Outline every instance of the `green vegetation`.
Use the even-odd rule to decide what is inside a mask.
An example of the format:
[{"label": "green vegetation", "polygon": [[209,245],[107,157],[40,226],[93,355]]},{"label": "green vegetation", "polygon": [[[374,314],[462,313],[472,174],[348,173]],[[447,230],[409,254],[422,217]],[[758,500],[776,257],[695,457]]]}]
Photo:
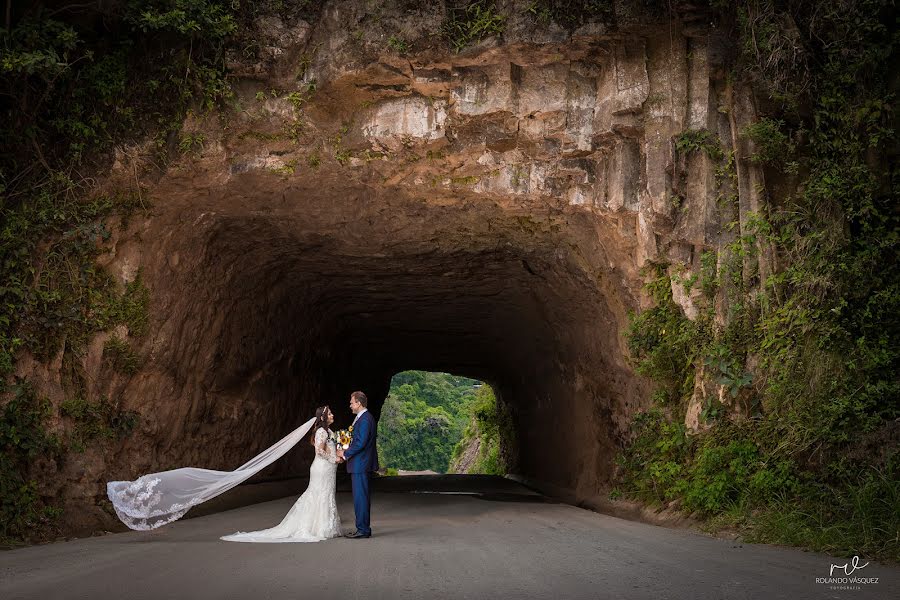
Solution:
[{"label": "green vegetation", "polygon": [[[39,6],[13,6],[0,33],[0,190],[0,282],[0,379],[7,378],[17,351],[25,348],[45,357],[61,340],[78,345],[90,331],[104,328],[101,304],[107,304],[112,282],[92,261],[111,234],[104,225],[110,216],[150,208],[140,188],[97,196],[90,174],[109,165],[113,144],[153,137],[159,165],[180,153],[197,154],[206,142],[202,133],[178,133],[188,111],[208,112],[233,97],[224,70],[224,50],[249,30],[245,25],[265,10],[289,10],[280,2],[237,3],[226,0],[128,0],[108,9],[83,4],[51,12]],[[314,82],[288,97],[298,106],[314,91]],[[290,10],[305,14],[319,10],[312,2],[292,3]],[[100,34],[94,25],[101,17],[105,25]]]},{"label": "green vegetation", "polygon": [[446,20],[443,25],[443,33],[451,48],[457,52],[488,37],[502,34],[505,28],[505,17],[496,11],[493,0],[471,0],[459,6],[449,7]]},{"label": "green vegetation", "polygon": [[758,121],[745,127],[741,134],[753,141],[758,150],[749,158],[755,163],[774,166],[782,164],[793,156],[795,147],[790,137],[785,131],[785,121],[764,117]]},{"label": "green vegetation", "polygon": [[[395,375],[379,421],[378,444],[379,459],[383,467],[407,470],[430,470],[441,473],[448,472],[451,459],[459,454],[463,445],[479,434],[483,444],[498,446],[499,438],[495,427],[491,430],[491,423],[495,422],[496,404],[490,387],[472,379],[447,374],[416,371],[405,371]],[[499,458],[488,457],[478,466],[486,466],[492,459],[498,465]],[[476,420],[481,425],[476,433],[472,427]],[[501,470],[496,466],[492,472]]]},{"label": "green vegetation", "polygon": [[[213,0],[130,0],[109,8],[82,4],[51,12],[39,5],[11,5],[0,33],[0,217],[0,396],[3,401],[0,503],[4,539],[38,534],[38,526],[59,511],[42,503],[34,479],[40,460],[61,460],[66,452],[131,430],[137,417],[114,409],[107,399],[87,399],[81,360],[89,340],[98,333],[123,324],[129,337],[144,336],[148,323],[149,292],[139,274],[123,286],[95,262],[113,235],[110,222],[126,227],[131,214],[151,208],[135,178],[135,187],[100,194],[91,176],[111,164],[113,145],[152,137],[158,165],[181,153],[198,154],[205,141],[201,133],[179,134],[187,111],[209,111],[232,96],[223,68],[224,45],[246,15],[235,10],[236,3]],[[17,355],[25,350],[40,360],[61,356],[63,384],[70,399],[63,402],[59,421],[51,404],[37,396],[28,381],[10,381]],[[118,338],[104,348],[105,359],[122,372],[133,372],[138,360],[127,340]],[[64,442],[48,429],[62,429]],[[94,27],[101,16],[106,27]]]},{"label": "green vegetation", "polygon": [[281,175],[286,176],[292,175],[296,172],[297,164],[298,160],[290,160],[278,167],[273,167],[269,169],[270,172]]},{"label": "green vegetation", "polygon": [[51,457],[60,451],[60,441],[56,436],[47,432],[46,424],[52,414],[50,402],[38,397],[29,383],[19,380],[10,389],[10,400],[2,409],[0,423],[0,487],[4,491],[0,495],[0,540],[4,541],[21,537],[57,514],[52,508],[41,505],[37,490],[37,482],[27,476],[29,465],[39,457]]},{"label": "green vegetation", "polygon": [[202,152],[205,141],[205,136],[201,133],[188,133],[182,137],[179,143],[179,149],[182,154],[192,154],[197,158]]},{"label": "green vegetation", "polygon": [[470,406],[474,397],[476,380],[439,373],[416,371],[405,371],[394,376],[379,421],[378,454],[382,466],[406,470],[431,470],[441,473],[447,472],[451,455],[468,420]]},{"label": "green vegetation", "polygon": [[545,25],[554,22],[566,29],[573,30],[586,23],[594,21],[609,23],[615,21],[614,0],[533,0],[525,10],[538,22]]},{"label": "green vegetation", "polygon": [[79,396],[63,402],[59,412],[66,423],[66,432],[62,440],[58,434],[47,431],[55,410],[48,400],[39,396],[28,381],[17,379],[8,389],[10,398],[0,412],[0,490],[0,543],[13,543],[26,537],[38,535],[61,514],[59,509],[44,503],[39,493],[35,468],[38,461],[42,461],[44,467],[59,459],[67,452],[83,452],[89,443],[102,438],[109,439],[128,435],[136,425],[138,418],[135,413],[116,408],[105,398],[93,403]]},{"label": "green vegetation", "polygon": [[339,147],[334,150],[334,157],[337,162],[343,166],[347,165],[352,157],[352,153],[350,149]]},{"label": "green vegetation", "polygon": [[[35,526],[58,511],[41,503],[35,481],[41,467],[39,458],[64,461],[66,453],[127,434],[137,422],[134,414],[123,412],[107,398],[88,398],[82,359],[92,336],[124,325],[125,334],[109,338],[104,347],[104,362],[124,375],[133,374],[141,362],[133,342],[147,332],[150,294],[139,273],[123,285],[96,263],[115,233],[112,223],[126,227],[131,214],[152,208],[138,182],[144,173],[134,172],[134,186],[100,193],[93,179],[113,162],[113,148],[152,138],[153,163],[161,167],[179,155],[199,156],[207,142],[202,132],[180,132],[188,113],[206,114],[230,102],[233,96],[225,70],[225,52],[228,45],[249,56],[259,48],[247,35],[255,18],[273,11],[312,18],[322,3],[305,1],[286,3],[276,0],[247,3],[228,0],[126,0],[112,5],[72,4],[52,11],[38,3],[8,3],[4,26],[0,31],[0,233],[0,403],[3,407],[0,500],[3,538],[39,534]],[[11,381],[16,359],[24,351],[43,361],[60,356],[66,400],[57,408],[36,396],[28,381]],[[314,82],[286,97],[297,109],[310,98]],[[285,133],[295,139],[302,125],[297,119]]]},{"label": "green vegetation", "polygon": [[60,414],[71,419],[74,424],[67,442],[70,449],[76,452],[83,452],[89,443],[99,438],[105,438],[109,439],[128,436],[137,424],[138,418],[137,414],[131,411],[123,411],[112,405],[107,398],[101,398],[96,401],[89,401],[80,396],[64,401],[60,406]]},{"label": "green vegetation", "polygon": [[724,155],[718,137],[706,129],[701,129],[697,130],[685,130],[675,138],[675,148],[680,152],[687,153],[695,151],[702,151],[710,158],[714,160],[720,160]]},{"label": "green vegetation", "polygon": [[637,360],[637,372],[659,382],[654,399],[661,405],[675,404],[692,391],[694,386],[694,373],[693,366],[699,334],[696,324],[686,319],[679,308],[672,300],[669,279],[662,267],[657,267],[655,277],[645,287],[656,301],[656,306],[632,317],[626,334],[632,354]]},{"label": "green vegetation", "polygon": [[140,365],[140,359],[134,352],[126,340],[114,335],[105,342],[103,352],[103,359],[115,370],[128,374],[132,374],[136,373]]},{"label": "green vegetation", "polygon": [[[153,134],[161,161],[168,155],[170,143],[189,107],[209,110],[231,95],[220,64],[225,39],[237,29],[236,20],[229,3],[210,1],[159,0],[121,3],[118,14],[103,15],[119,22],[116,34],[99,36],[80,19],[65,20],[38,7],[16,15],[11,27],[0,31],[0,109],[4,117],[0,121],[0,222],[0,281],[0,380],[11,374],[15,353],[24,348],[45,359],[65,341],[64,353],[77,354],[90,334],[135,317],[145,302],[124,306],[133,299],[119,297],[111,277],[93,263],[111,234],[105,223],[109,217],[149,208],[139,188],[110,195],[97,195],[86,175],[109,160],[112,143]],[[204,145],[202,134],[185,134],[171,149],[194,153]],[[155,101],[160,97],[171,99],[165,103]]]},{"label": "green vegetation", "polygon": [[472,417],[463,434],[463,438],[458,442],[451,457],[451,463],[455,462],[477,439],[479,443],[479,449],[474,461],[466,472],[472,474],[505,475],[508,471],[508,465],[503,451],[512,447],[513,430],[509,416],[498,403],[491,386],[484,385],[476,391],[474,403],[469,407]]},{"label": "green vegetation", "polygon": [[[655,407],[633,420],[633,440],[620,458],[622,476],[616,493],[656,503],[673,503],[708,520],[709,527],[736,526],[748,540],[800,545],[834,553],[900,560],[900,484],[896,425],[900,412],[900,274],[898,270],[897,178],[890,164],[898,146],[892,123],[894,40],[890,1],[866,0],[835,11],[791,3],[790,15],[770,1],[754,1],[719,5],[721,26],[734,28],[744,52],[731,68],[733,80],[751,79],[765,88],[777,109],[742,131],[757,147],[750,161],[789,173],[794,190],[771,195],[765,213],[749,213],[725,228],[736,237],[718,252],[704,251],[699,276],[700,316],[689,322],[673,302],[664,263],[650,270],[648,288],[656,306],[632,318],[627,338],[638,370],[656,382]],[[708,131],[682,133],[675,141],[677,152],[705,151],[723,170],[730,159]],[[682,424],[698,378],[707,384],[702,406],[700,432],[689,433]]]},{"label": "green vegetation", "polygon": [[388,49],[392,51],[402,55],[407,53],[410,49],[410,45],[407,41],[402,38],[395,35],[391,35],[388,40],[387,45]]},{"label": "green vegetation", "polygon": [[451,185],[456,186],[470,186],[474,185],[479,182],[480,177],[471,175],[469,176],[463,176],[451,177],[449,180]]},{"label": "green vegetation", "polygon": [[284,99],[291,103],[294,109],[299,112],[302,108],[304,104],[308,102],[312,98],[316,91],[317,85],[315,81],[309,81],[298,90],[289,93],[284,96]]}]

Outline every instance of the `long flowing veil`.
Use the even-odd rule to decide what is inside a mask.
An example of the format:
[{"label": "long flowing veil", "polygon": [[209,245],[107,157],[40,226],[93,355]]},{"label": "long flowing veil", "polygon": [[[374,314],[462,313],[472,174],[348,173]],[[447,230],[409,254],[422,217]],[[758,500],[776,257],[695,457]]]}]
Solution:
[{"label": "long flowing veil", "polygon": [[244,481],[281,457],[300,441],[310,430],[316,421],[312,418],[264,451],[233,471],[219,471],[188,467],[144,475],[133,481],[112,481],[107,483],[107,494],[120,520],[132,530],[150,530],[172,522],[182,517],[190,508],[221,494]]}]

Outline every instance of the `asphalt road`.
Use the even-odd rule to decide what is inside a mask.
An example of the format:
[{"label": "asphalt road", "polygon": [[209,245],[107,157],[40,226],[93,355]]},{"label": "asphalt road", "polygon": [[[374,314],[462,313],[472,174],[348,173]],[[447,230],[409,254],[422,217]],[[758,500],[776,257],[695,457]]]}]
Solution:
[{"label": "asphalt road", "polygon": [[[786,548],[744,544],[615,518],[554,502],[506,480],[442,478],[388,478],[377,485],[373,497],[373,538],[365,540],[338,539],[314,544],[250,544],[219,541],[219,535],[268,527],[278,523],[295,499],[290,497],[182,521],[156,531],[122,533],[0,552],[0,598],[161,600],[170,598],[223,599],[435,598],[570,599],[627,598],[631,599],[774,598],[895,598],[900,590],[900,568],[871,563],[850,577],[879,578],[877,583],[857,584],[860,589],[833,589],[814,580],[828,575],[832,563],[844,564],[847,560]],[[346,530],[354,528],[351,495],[340,485],[337,502]]]}]

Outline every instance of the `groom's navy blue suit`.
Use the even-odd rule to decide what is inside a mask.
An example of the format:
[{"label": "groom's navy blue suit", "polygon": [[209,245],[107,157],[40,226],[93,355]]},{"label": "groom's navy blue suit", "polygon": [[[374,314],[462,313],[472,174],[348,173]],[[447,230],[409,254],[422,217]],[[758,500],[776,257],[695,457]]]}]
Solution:
[{"label": "groom's navy blue suit", "polygon": [[376,423],[374,417],[367,409],[359,417],[353,427],[352,441],[348,449],[344,453],[344,458],[347,464],[347,470],[351,477],[357,533],[363,536],[371,536],[370,519],[370,504],[369,484],[371,472],[377,471],[379,467],[376,449]]}]

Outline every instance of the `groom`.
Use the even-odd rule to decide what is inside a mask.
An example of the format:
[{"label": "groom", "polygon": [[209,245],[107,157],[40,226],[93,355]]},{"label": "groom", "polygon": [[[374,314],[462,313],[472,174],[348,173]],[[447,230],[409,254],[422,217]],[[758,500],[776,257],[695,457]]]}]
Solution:
[{"label": "groom", "polygon": [[370,517],[370,494],[369,490],[370,474],[379,468],[376,450],[376,421],[367,409],[367,396],[361,391],[354,391],[350,397],[350,409],[356,416],[353,423],[352,440],[349,448],[341,452],[341,458],[347,462],[347,471],[351,476],[352,490],[357,530],[345,536],[352,539],[371,538]]}]

